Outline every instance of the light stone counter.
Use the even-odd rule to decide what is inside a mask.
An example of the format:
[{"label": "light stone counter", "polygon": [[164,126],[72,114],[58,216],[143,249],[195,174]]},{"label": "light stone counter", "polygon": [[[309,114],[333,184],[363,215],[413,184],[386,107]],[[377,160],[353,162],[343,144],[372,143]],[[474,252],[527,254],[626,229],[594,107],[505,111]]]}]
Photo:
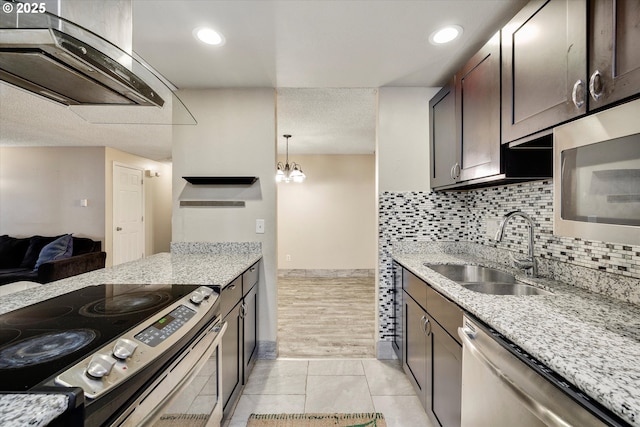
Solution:
[{"label": "light stone counter", "polygon": [[[35,289],[31,288],[0,297],[0,315],[53,297],[92,285],[103,284],[185,284],[225,286],[262,258],[259,246],[239,251],[237,246],[224,245],[215,247],[232,250],[211,250],[212,244],[195,246],[176,245],[172,253],[162,253],[139,260],[104,269],[94,271],[43,285]],[[37,404],[43,417],[23,409],[27,406],[31,407],[34,395],[16,394],[0,395],[0,418],[3,426],[45,425],[66,410],[66,404],[61,404],[62,398],[67,399],[67,395],[37,395]],[[36,420],[36,424],[26,423]]]},{"label": "light stone counter", "polygon": [[[488,324],[526,351],[571,382],[589,396],[604,405],[632,425],[640,427],[640,306],[624,302],[579,288],[548,279],[528,279],[515,270],[477,256],[460,253],[439,253],[436,244],[430,250],[416,253],[397,252],[392,255],[395,260],[463,308]],[[551,290],[554,294],[549,296],[500,296],[483,294],[468,290],[423,265],[425,263],[481,264],[516,273],[519,280]],[[579,276],[575,276],[575,281],[584,280]]]}]

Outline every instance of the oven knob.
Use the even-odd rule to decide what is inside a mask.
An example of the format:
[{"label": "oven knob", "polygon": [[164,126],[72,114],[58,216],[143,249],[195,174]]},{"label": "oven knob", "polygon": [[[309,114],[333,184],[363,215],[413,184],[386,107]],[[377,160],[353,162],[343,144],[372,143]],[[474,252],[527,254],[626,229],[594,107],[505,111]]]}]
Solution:
[{"label": "oven knob", "polygon": [[115,360],[107,356],[98,354],[93,356],[88,365],[86,372],[87,376],[96,379],[100,379],[108,375],[115,363]]},{"label": "oven knob", "polygon": [[137,347],[136,343],[130,340],[122,338],[124,339],[118,339],[113,348],[112,353],[114,357],[120,360],[125,360],[133,354]]},{"label": "oven knob", "polygon": [[213,290],[207,287],[201,287],[196,291],[202,293],[204,297],[204,299],[209,299],[212,294],[213,294]]},{"label": "oven knob", "polygon": [[190,301],[195,304],[198,305],[205,299],[205,295],[202,293],[198,291],[194,291],[190,297]]}]

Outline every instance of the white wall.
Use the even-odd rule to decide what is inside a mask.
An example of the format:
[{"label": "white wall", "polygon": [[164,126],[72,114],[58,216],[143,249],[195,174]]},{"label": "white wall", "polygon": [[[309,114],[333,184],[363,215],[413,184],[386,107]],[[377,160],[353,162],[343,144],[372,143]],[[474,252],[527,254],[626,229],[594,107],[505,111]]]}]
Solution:
[{"label": "white wall", "polygon": [[[105,223],[104,218],[105,201],[104,196],[105,181],[104,162],[104,148],[98,147],[0,147],[0,234],[7,234],[17,236],[28,236],[36,234],[51,236],[72,232],[75,236],[92,238],[104,242]],[[88,207],[80,207],[80,199],[87,199]]]},{"label": "white wall", "polygon": [[377,262],[376,227],[375,155],[297,155],[290,159],[301,165],[307,177],[305,183],[278,183],[278,269],[375,269]]},{"label": "white wall", "polygon": [[440,88],[384,87],[379,89],[378,100],[377,137],[378,181],[378,192],[411,191],[429,191],[429,161],[429,101],[437,92]]},{"label": "white wall", "polygon": [[[107,253],[107,266],[111,266],[113,200],[112,183],[113,163],[118,162],[142,169],[156,169],[162,176],[155,178],[145,178],[145,254],[149,255],[169,250],[171,235],[171,166],[110,148],[100,147],[1,147],[0,152],[0,234],[26,236],[35,234],[52,235],[67,233],[102,241],[102,247]],[[80,207],[80,199],[87,199],[88,207]]]},{"label": "white wall", "polygon": [[106,266],[112,266],[113,236],[113,167],[115,163],[142,170],[153,170],[159,172],[159,177],[147,177],[143,172],[144,188],[144,204],[145,252],[146,256],[161,252],[168,252],[170,248],[171,236],[172,194],[172,170],[171,165],[154,161],[128,153],[107,147],[105,151],[104,169],[105,173],[105,243],[103,247],[107,252]]},{"label": "white wall", "polygon": [[[259,294],[259,341],[275,343],[277,334],[276,245],[276,190],[275,185],[276,109],[274,88],[249,89],[183,90],[178,95],[198,121],[198,125],[174,126],[173,137],[173,211],[172,240],[176,242],[195,242],[256,241],[262,243],[263,263],[260,273]],[[258,176],[262,199],[247,201],[244,208],[187,207],[181,209],[178,198],[186,183],[181,176]],[[255,234],[255,219],[265,219],[265,234]]]}]

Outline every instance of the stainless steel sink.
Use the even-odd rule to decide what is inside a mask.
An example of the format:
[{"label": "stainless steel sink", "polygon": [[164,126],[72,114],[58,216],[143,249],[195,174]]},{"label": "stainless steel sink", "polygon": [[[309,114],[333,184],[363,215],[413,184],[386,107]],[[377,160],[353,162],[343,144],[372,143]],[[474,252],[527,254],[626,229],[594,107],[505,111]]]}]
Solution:
[{"label": "stainless steel sink", "polygon": [[496,269],[488,267],[473,265],[445,264],[425,264],[425,266],[456,282],[461,283],[497,282],[502,283],[515,283],[516,279],[512,274]]},{"label": "stainless steel sink", "polygon": [[514,283],[494,283],[488,282],[486,283],[473,283],[461,284],[467,289],[477,292],[494,295],[553,295],[552,293],[546,290],[533,286],[518,282]]},{"label": "stainless steel sink", "polygon": [[489,267],[473,265],[455,264],[433,264],[425,263],[424,265],[429,268],[458,283],[468,289],[477,292],[495,295],[553,295],[553,293],[543,289],[520,282],[510,273]]}]

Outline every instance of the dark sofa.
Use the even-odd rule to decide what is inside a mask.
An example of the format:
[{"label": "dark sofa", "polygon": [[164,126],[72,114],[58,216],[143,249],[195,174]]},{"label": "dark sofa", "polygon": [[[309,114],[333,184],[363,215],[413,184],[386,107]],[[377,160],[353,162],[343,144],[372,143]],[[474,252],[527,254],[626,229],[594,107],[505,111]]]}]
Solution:
[{"label": "dark sofa", "polygon": [[30,281],[45,283],[76,275],[105,267],[106,252],[102,251],[101,241],[95,241],[89,238],[71,237],[70,249],[64,257],[41,263],[38,268],[34,268],[44,247],[64,236],[47,237],[38,235],[24,238],[19,238],[2,235],[0,239],[0,285],[20,281]]}]

